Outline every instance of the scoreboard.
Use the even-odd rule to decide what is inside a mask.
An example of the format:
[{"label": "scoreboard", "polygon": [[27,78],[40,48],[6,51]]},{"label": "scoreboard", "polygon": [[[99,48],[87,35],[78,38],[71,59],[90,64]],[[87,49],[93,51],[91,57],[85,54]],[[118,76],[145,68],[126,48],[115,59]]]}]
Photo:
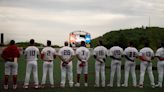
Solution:
[{"label": "scoreboard", "polygon": [[79,47],[81,42],[81,41],[85,41],[86,42],[86,46],[89,47],[90,47],[91,40],[91,36],[90,33],[83,31],[74,31],[75,32],[71,32],[69,35],[69,42],[71,46]]}]

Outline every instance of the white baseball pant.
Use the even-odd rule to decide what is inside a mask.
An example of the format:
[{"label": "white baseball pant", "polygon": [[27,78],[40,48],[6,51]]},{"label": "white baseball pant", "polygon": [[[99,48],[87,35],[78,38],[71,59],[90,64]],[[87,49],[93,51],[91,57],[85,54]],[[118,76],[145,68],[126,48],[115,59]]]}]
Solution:
[{"label": "white baseball pant", "polygon": [[69,85],[72,86],[73,86],[73,78],[72,65],[72,61],[71,61],[67,64],[68,65],[63,67],[62,65],[62,61],[60,65],[61,69],[61,84],[64,88],[66,80],[66,75],[68,75]]},{"label": "white baseball pant", "polygon": [[33,73],[33,74],[35,85],[38,85],[38,72],[37,61],[27,61],[26,72],[25,81],[24,85],[29,85],[29,81],[31,73],[32,71]]},{"label": "white baseball pant", "polygon": [[112,60],[111,65],[111,69],[110,82],[110,86],[113,86],[113,81],[115,73],[116,70],[117,74],[117,86],[120,86],[121,76],[121,61],[119,60]]},{"label": "white baseball pant", "polygon": [[43,66],[43,72],[42,83],[40,84],[45,84],[46,82],[47,71],[49,74],[49,80],[51,85],[54,85],[53,70],[53,61],[49,62],[48,61],[44,61]]},{"label": "white baseball pant", "polygon": [[9,61],[6,61],[5,64],[5,75],[11,75],[9,74],[13,75],[17,75],[18,67],[18,63]]},{"label": "white baseball pant", "polygon": [[143,85],[145,72],[147,68],[147,72],[148,72],[151,83],[151,85],[154,85],[154,78],[152,70],[152,63],[150,62],[145,61],[141,61],[140,66],[140,79],[139,84],[142,85]]},{"label": "white baseball pant", "polygon": [[125,63],[124,70],[125,72],[124,79],[125,77],[124,84],[127,88],[128,84],[129,72],[131,72],[133,81],[133,86],[136,86],[137,85],[136,78],[135,67],[136,69],[136,62],[134,62],[126,60]]},{"label": "white baseball pant", "polygon": [[77,74],[82,74],[80,73],[87,74],[88,74],[88,62],[85,63],[85,66],[82,67],[78,66],[82,63],[79,61],[77,63]]},{"label": "white baseball pant", "polygon": [[159,86],[163,87],[162,86],[163,81],[164,69],[164,61],[158,61],[157,63],[158,75],[158,82]]},{"label": "white baseball pant", "polygon": [[99,85],[99,76],[101,73],[101,85],[104,86],[105,86],[105,63],[101,63],[98,61],[96,61],[95,64],[95,78],[96,76],[95,81],[95,83],[98,87]]}]

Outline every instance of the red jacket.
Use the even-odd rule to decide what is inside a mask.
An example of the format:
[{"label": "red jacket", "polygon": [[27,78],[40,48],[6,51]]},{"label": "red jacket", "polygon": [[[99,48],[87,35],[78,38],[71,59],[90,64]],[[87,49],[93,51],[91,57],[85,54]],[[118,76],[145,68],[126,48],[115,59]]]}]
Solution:
[{"label": "red jacket", "polygon": [[16,56],[17,58],[20,57],[20,53],[19,50],[16,45],[10,45],[4,49],[2,53],[2,58],[6,61],[13,61]]}]

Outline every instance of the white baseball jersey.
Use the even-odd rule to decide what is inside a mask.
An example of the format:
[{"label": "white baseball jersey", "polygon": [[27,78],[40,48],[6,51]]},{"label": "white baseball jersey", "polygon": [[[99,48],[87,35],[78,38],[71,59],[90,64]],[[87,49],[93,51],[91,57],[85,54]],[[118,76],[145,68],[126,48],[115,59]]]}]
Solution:
[{"label": "white baseball jersey", "polygon": [[156,52],[155,56],[159,56],[160,58],[164,58],[164,48],[159,48]]},{"label": "white baseball jersey", "polygon": [[147,61],[150,61],[153,56],[154,58],[154,53],[152,49],[148,47],[145,47],[141,49],[139,53],[139,56],[143,56]]},{"label": "white baseball jersey", "polygon": [[43,60],[54,60],[54,55],[56,55],[56,50],[54,48],[50,47],[45,47],[41,52],[41,54],[44,54],[44,56]]},{"label": "white baseball jersey", "polygon": [[123,49],[121,47],[117,46],[112,46],[114,47],[110,48],[109,55],[114,57],[117,58],[121,58],[123,54]]},{"label": "white baseball jersey", "polygon": [[76,55],[78,55],[81,60],[86,61],[89,59],[90,55],[90,51],[85,47],[79,47],[76,51]]},{"label": "white baseball jersey", "polygon": [[133,60],[137,57],[135,56],[138,56],[138,50],[134,47],[127,47],[124,51],[124,55],[125,55],[132,60]]},{"label": "white baseball jersey", "polygon": [[33,46],[30,46],[26,48],[25,51],[26,60],[29,61],[37,61],[38,59],[37,55],[39,55],[39,49],[37,47]]},{"label": "white baseball jersey", "polygon": [[68,61],[71,57],[72,56],[74,55],[74,52],[72,48],[67,46],[63,47],[59,50],[59,56],[60,56],[66,61]]},{"label": "white baseball jersey", "polygon": [[99,59],[103,59],[106,58],[107,53],[107,49],[103,46],[97,46],[94,50],[93,54],[97,56],[96,57]]}]

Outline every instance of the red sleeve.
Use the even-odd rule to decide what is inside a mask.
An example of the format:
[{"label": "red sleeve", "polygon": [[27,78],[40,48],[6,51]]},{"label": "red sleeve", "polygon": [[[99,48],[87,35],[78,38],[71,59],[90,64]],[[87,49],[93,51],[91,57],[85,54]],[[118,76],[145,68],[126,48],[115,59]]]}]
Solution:
[{"label": "red sleeve", "polygon": [[7,51],[7,48],[5,48],[2,53],[1,56],[4,60],[7,60],[8,56],[6,55]]}]

